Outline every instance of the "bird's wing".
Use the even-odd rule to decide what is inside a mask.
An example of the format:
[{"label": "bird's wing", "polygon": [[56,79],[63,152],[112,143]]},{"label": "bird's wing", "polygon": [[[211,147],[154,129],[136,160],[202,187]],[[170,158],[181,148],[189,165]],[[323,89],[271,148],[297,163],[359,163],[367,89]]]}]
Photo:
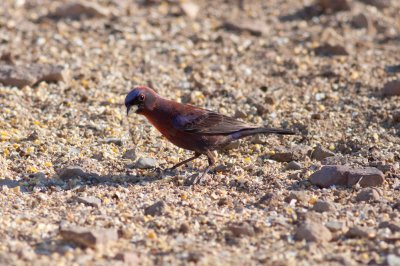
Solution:
[{"label": "bird's wing", "polygon": [[228,134],[239,131],[245,129],[255,128],[254,126],[247,124],[243,122],[230,117],[226,116],[210,111],[204,110],[201,112],[194,112],[183,115],[181,114],[174,117],[173,121],[173,125],[176,129],[190,133],[205,134]]}]

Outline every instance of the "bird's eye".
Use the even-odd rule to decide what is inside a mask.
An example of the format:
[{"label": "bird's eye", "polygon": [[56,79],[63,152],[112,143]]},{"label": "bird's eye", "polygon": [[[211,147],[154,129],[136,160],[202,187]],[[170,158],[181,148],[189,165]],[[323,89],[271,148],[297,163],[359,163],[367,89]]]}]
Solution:
[{"label": "bird's eye", "polygon": [[139,101],[143,102],[145,98],[146,97],[142,94],[141,93],[138,97]]}]

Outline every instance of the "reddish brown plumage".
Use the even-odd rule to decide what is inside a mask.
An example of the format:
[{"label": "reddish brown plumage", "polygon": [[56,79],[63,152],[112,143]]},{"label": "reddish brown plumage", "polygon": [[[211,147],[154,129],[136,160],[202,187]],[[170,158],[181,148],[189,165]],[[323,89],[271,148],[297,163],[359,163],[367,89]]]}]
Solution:
[{"label": "reddish brown plumage", "polygon": [[137,109],[136,113],[144,115],[152,125],[158,129],[167,139],[177,146],[195,152],[195,156],[176,165],[172,168],[175,168],[203,154],[208,157],[209,165],[202,175],[203,177],[214,163],[215,159],[211,151],[221,149],[232,141],[248,136],[261,133],[268,134],[274,133],[292,135],[292,131],[281,129],[276,129],[253,125],[204,109],[171,101],[161,97],[151,89],[143,86],[140,86],[131,91],[125,99],[125,103],[128,113],[131,108],[136,107]]}]

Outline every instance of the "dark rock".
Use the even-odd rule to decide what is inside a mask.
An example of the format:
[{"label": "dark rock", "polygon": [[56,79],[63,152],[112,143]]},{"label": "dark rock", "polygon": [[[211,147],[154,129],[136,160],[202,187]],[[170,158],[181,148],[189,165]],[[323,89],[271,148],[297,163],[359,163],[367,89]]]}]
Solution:
[{"label": "dark rock", "polygon": [[233,206],[233,202],[228,198],[221,198],[218,202],[218,206],[228,206],[232,207]]},{"label": "dark rock", "polygon": [[392,221],[384,221],[379,224],[379,228],[388,228],[393,232],[400,232],[400,224],[398,221],[397,223]]},{"label": "dark rock", "polygon": [[367,28],[371,27],[371,22],[370,20],[365,14],[361,13],[355,16],[354,16],[351,22],[352,26],[355,28],[361,29],[362,28]]},{"label": "dark rock", "polygon": [[311,158],[314,159],[321,161],[326,158],[329,157],[335,156],[335,154],[329,150],[320,146],[318,146],[312,151],[311,156]]},{"label": "dark rock", "polygon": [[113,144],[118,146],[122,146],[123,145],[123,141],[121,139],[117,138],[107,138],[107,139],[100,141],[103,143],[109,144]]},{"label": "dark rock", "polygon": [[370,229],[358,226],[354,226],[353,228],[352,226],[346,234],[346,237],[351,238],[373,238],[375,235],[375,233],[371,230]]},{"label": "dark rock", "polygon": [[400,110],[395,110],[397,111],[394,111],[392,115],[393,117],[393,121],[395,124],[400,123]]},{"label": "dark rock", "polygon": [[124,153],[123,158],[133,160],[137,159],[136,158],[136,153],[134,149],[130,149],[128,150]]},{"label": "dark rock", "polygon": [[81,177],[86,177],[87,175],[80,166],[68,166],[61,170],[59,174],[58,175],[60,179],[65,181],[68,180]]},{"label": "dark rock", "polygon": [[243,223],[239,224],[233,224],[229,225],[227,229],[230,230],[235,237],[247,236],[251,236],[255,235],[254,227],[251,225],[247,223]]},{"label": "dark rock", "polygon": [[68,72],[61,66],[43,65],[37,64],[33,64],[29,66],[22,66],[0,65],[0,83],[6,86],[15,86],[21,88],[25,86],[31,86],[39,82],[43,81],[50,82],[67,81]]},{"label": "dark rock", "polygon": [[109,243],[118,239],[118,234],[116,229],[108,228],[87,228],[78,226],[74,226],[66,227],[61,226],[60,231],[61,237],[66,241],[70,241],[75,243],[84,247],[89,247],[93,248],[100,245],[104,245]]},{"label": "dark rock", "polygon": [[302,169],[302,165],[299,163],[295,161],[292,161],[288,163],[286,167],[287,170],[300,170]]},{"label": "dark rock", "polygon": [[395,96],[400,96],[400,80],[395,80],[389,82],[384,85],[382,93],[384,94],[382,95],[388,97]]},{"label": "dark rock", "polygon": [[179,228],[179,232],[185,234],[187,234],[190,230],[190,226],[186,223],[182,223]]},{"label": "dark rock", "polygon": [[326,201],[321,200],[317,200],[317,201],[314,205],[312,209],[313,210],[320,213],[325,212],[335,211],[336,209],[335,205],[333,203]]},{"label": "dark rock", "polygon": [[316,55],[323,56],[345,56],[349,55],[349,54],[346,49],[346,48],[340,45],[323,44],[315,49],[315,51]]},{"label": "dark rock", "polygon": [[356,197],[356,201],[360,202],[365,201],[365,202],[378,201],[380,198],[380,194],[377,189],[371,188],[364,188],[358,193]]},{"label": "dark rock", "polygon": [[82,3],[75,2],[71,3],[68,3],[60,5],[52,14],[50,14],[51,17],[60,18],[65,18],[78,19],[85,16],[90,18],[97,17],[105,17],[109,15],[109,14],[108,10],[94,3]]},{"label": "dark rock", "polygon": [[157,161],[155,159],[151,158],[145,158],[141,157],[143,158],[138,158],[140,159],[136,162],[135,167],[141,169],[148,169],[155,168],[157,165]]},{"label": "dark rock", "polygon": [[260,198],[257,203],[258,206],[261,207],[275,207],[279,205],[282,201],[282,198],[277,195],[277,194],[270,192]]},{"label": "dark rock", "polygon": [[239,33],[246,32],[247,32],[255,36],[260,36],[264,34],[264,32],[266,32],[268,28],[266,24],[265,24],[261,21],[256,21],[248,19],[232,19],[234,20],[229,20],[224,22],[223,25],[224,28],[229,31],[234,31]]},{"label": "dark rock", "polygon": [[310,221],[306,221],[306,222],[299,226],[296,231],[294,236],[295,240],[296,240],[300,241],[305,240],[308,242],[317,242],[319,243],[324,242],[328,242],[332,239],[332,235],[330,231],[321,223],[314,222]]},{"label": "dark rock", "polygon": [[325,188],[329,187],[333,185],[342,186],[353,186],[358,183],[362,187],[379,186],[383,184],[384,180],[384,174],[379,170],[375,168],[370,167],[360,168],[354,168],[350,166],[342,165],[333,165],[329,166],[324,166],[318,171],[312,174],[309,179],[312,184]]},{"label": "dark rock", "polygon": [[75,200],[76,202],[81,203],[85,205],[86,205],[98,208],[101,204],[101,200],[99,198],[91,196],[87,197],[76,197]]},{"label": "dark rock", "polygon": [[298,161],[304,159],[304,158],[309,150],[309,146],[299,146],[289,149],[280,147],[276,149],[274,154],[270,156],[270,159],[280,162],[285,162]]},{"label": "dark rock", "polygon": [[6,63],[11,65],[14,64],[14,60],[12,54],[8,52],[1,54],[0,59],[0,61],[2,61]]},{"label": "dark rock", "polygon": [[165,214],[166,212],[167,206],[165,202],[163,201],[159,201],[146,208],[145,209],[144,213],[146,214],[144,215],[156,216],[160,216]]},{"label": "dark rock", "polygon": [[36,82],[36,77],[32,74],[30,72],[27,68],[8,65],[1,65],[0,68],[0,83],[1,83],[6,86],[15,86],[21,88],[25,86],[32,85]]},{"label": "dark rock", "polygon": [[233,115],[237,118],[246,118],[247,116],[245,112],[241,110],[237,109],[235,112],[235,115]]}]

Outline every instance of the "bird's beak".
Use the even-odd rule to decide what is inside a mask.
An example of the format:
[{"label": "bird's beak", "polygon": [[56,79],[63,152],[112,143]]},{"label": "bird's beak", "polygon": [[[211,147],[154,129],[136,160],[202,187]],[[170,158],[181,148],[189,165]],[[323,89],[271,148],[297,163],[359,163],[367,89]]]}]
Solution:
[{"label": "bird's beak", "polygon": [[135,114],[138,109],[138,106],[136,105],[129,105],[127,108],[127,117],[129,114],[130,110],[134,110],[133,111]]}]

